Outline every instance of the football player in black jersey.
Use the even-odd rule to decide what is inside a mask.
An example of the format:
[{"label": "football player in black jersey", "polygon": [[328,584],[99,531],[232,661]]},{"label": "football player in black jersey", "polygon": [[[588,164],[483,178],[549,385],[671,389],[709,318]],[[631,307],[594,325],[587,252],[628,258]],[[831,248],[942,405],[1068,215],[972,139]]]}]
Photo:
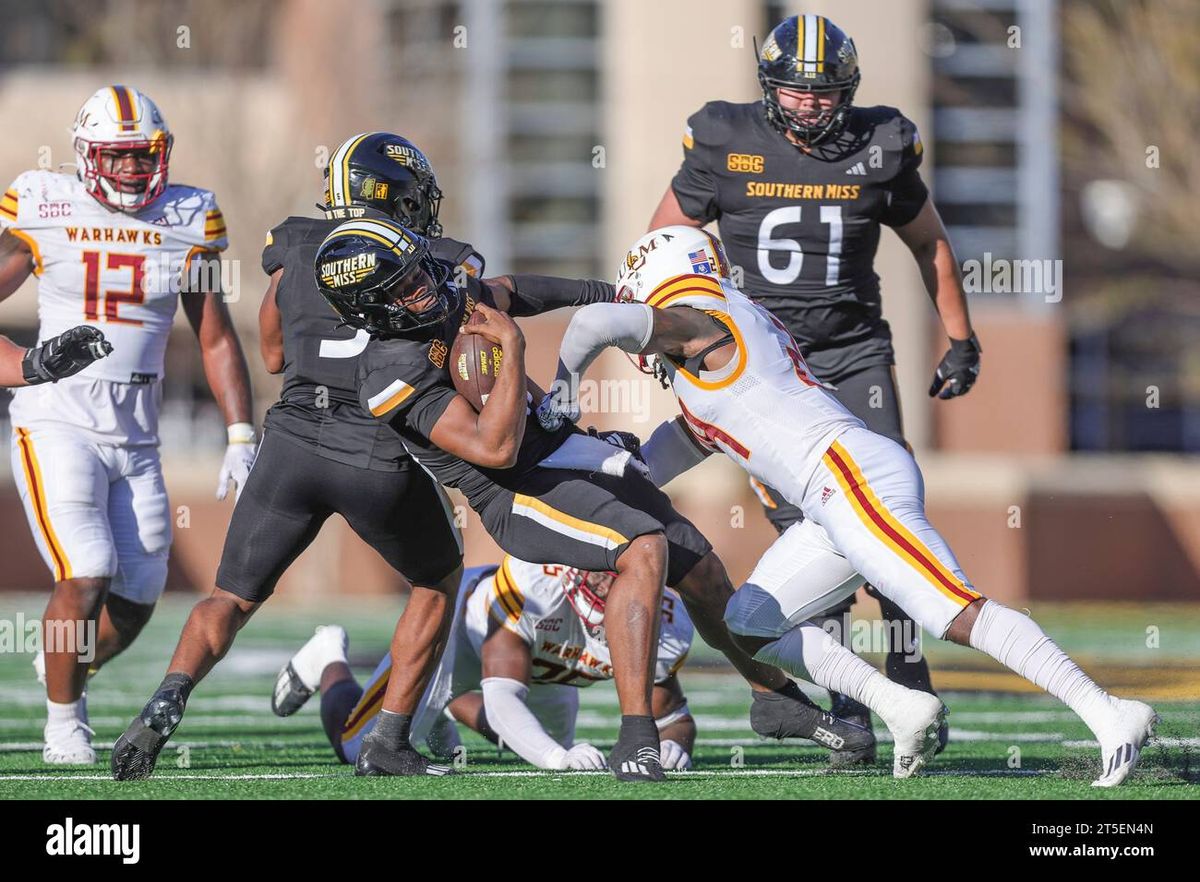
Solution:
[{"label": "football player in black jersey", "polygon": [[[233,513],[212,595],[195,605],[161,687],[119,742],[111,759],[117,779],[144,777],[179,720],[191,689],[229,649],[237,632],[272,593],[280,576],[314,539],[329,516],[340,513],[354,531],[412,584],[412,591],[394,635],[395,672],[387,686],[396,714],[390,725],[402,728],[418,701],[445,643],[461,572],[461,547],[447,501],[430,477],[407,454],[399,438],[358,406],[356,375],[357,358],[367,344],[367,333],[346,327],[318,291],[311,271],[317,247],[330,231],[348,217],[394,217],[431,236],[432,250],[464,274],[478,275],[484,260],[469,245],[442,237],[438,216],[441,194],[428,159],[415,145],[398,135],[378,132],[356,135],[338,147],[325,171],[324,217],[290,217],[269,232],[261,263],[270,280],[260,311],[261,352],[269,372],[285,374],[281,397],[266,414],[264,437],[255,466]],[[408,774],[443,774],[413,749],[400,756],[398,770]],[[311,692],[317,686],[294,677],[284,691]]]},{"label": "football player in black jersey", "polygon": [[[784,321],[816,375],[834,387],[834,394],[873,431],[905,444],[894,377],[891,332],[881,313],[879,280],[873,265],[882,225],[892,227],[912,252],[949,339],[949,350],[936,369],[929,394],[946,399],[969,392],[979,372],[980,347],[972,330],[958,266],[944,227],[918,171],[924,151],[915,125],[894,107],[858,107],[852,102],[861,77],[854,42],[827,18],[811,14],[790,17],[773,29],[762,46],[757,69],[764,98],[753,103],[710,102],[689,118],[684,138],[684,160],[649,224],[651,229],[673,224],[703,226],[716,220],[725,250],[741,274],[740,287]],[[933,692],[927,664],[906,642],[917,635],[916,625],[895,605],[875,593],[894,638],[886,665],[889,676],[907,686]],[[781,533],[802,514],[771,488],[754,484],[769,519]],[[834,713],[870,724],[865,707],[835,695]],[[874,760],[871,752],[835,752],[834,764]],[[841,621],[847,638],[848,606],[828,612]]]},{"label": "football player in black jersey", "polygon": [[[759,710],[793,723],[802,716],[808,725],[796,733],[809,738],[820,730],[833,740],[863,745],[871,736],[814,708],[780,670],[754,661],[734,645],[722,618],[732,587],[709,543],[644,475],[644,466],[628,450],[618,449],[567,424],[554,431],[544,430],[528,403],[543,395],[525,377],[523,334],[510,316],[533,315],[552,308],[613,300],[613,286],[600,282],[506,277],[511,284],[489,288],[468,277],[461,288],[449,278],[449,265],[434,259],[424,238],[394,223],[367,218],[342,224],[319,247],[315,267],[322,292],[347,324],[366,330],[371,338],[357,366],[361,407],[397,432],[412,455],[445,485],[461,490],[501,549],[523,560],[618,573],[607,602],[608,634],[623,721],[608,764],[619,780],[662,781],[658,734],[650,706],[654,651],[663,582],[679,591],[707,643],[723,651],[757,690],[770,695]],[[501,346],[503,355],[493,388],[479,412],[455,390],[447,370],[449,354],[461,329]],[[394,750],[378,725],[365,740],[356,765],[359,773],[388,774]],[[385,711],[393,709],[390,693],[383,701]]]}]

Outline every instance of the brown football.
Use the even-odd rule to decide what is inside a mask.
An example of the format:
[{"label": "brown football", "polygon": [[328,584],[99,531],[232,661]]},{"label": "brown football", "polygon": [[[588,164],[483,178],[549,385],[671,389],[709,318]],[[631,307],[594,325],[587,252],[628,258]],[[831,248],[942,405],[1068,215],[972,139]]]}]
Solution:
[{"label": "brown football", "polygon": [[501,347],[476,334],[459,332],[451,348],[448,367],[455,388],[477,411],[481,411],[494,386],[502,362],[503,354]]}]

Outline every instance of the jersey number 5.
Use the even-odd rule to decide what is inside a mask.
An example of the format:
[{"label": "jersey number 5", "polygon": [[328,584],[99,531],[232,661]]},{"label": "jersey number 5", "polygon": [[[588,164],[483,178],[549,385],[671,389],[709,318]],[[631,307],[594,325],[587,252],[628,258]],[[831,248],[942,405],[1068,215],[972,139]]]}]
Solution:
[{"label": "jersey number 5", "polygon": [[103,321],[141,326],[142,320],[122,318],[117,314],[120,303],[143,303],[145,298],[144,279],[145,255],[121,253],[106,253],[107,270],[129,269],[131,273],[130,286],[124,290],[104,290],[103,295],[103,316],[100,305],[101,295],[100,290],[101,252],[86,251],[81,255],[85,266],[84,302],[85,321]]},{"label": "jersey number 5", "polygon": [[[759,270],[766,280],[777,285],[787,285],[796,281],[802,270],[804,255],[800,242],[794,239],[782,238],[773,238],[774,229],[784,224],[800,223],[802,216],[802,207],[797,205],[774,209],[764,216],[760,226],[757,253]],[[841,205],[821,205],[819,209],[821,223],[829,226],[829,240],[825,281],[826,286],[838,285],[843,236],[842,209]],[[788,261],[785,267],[777,268],[771,264],[771,254],[774,250],[788,253]]]}]

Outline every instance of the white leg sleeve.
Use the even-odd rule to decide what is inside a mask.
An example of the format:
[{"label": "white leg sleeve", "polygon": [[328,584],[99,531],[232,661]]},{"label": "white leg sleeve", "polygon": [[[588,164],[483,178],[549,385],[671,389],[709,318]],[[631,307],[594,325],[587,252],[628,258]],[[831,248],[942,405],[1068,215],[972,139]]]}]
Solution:
[{"label": "white leg sleeve", "polygon": [[1086,675],[1043,631],[1031,618],[989,599],[983,605],[970,634],[970,645],[1047,691],[1071,708],[1095,732],[1112,714],[1108,694]]},{"label": "white leg sleeve", "polygon": [[872,666],[856,656],[821,628],[810,622],[805,622],[793,628],[778,639],[761,648],[754,656],[756,660],[776,666],[798,677],[830,690],[846,694],[877,712],[888,702],[902,700],[907,690],[891,681]]}]

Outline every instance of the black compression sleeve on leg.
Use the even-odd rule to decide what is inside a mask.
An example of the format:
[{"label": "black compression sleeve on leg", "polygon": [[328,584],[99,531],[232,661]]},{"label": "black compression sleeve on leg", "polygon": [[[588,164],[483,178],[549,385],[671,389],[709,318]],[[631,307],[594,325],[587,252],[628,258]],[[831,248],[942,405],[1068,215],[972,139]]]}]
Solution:
[{"label": "black compression sleeve on leg", "polygon": [[589,279],[577,280],[531,274],[513,274],[512,278],[515,289],[509,314],[516,317],[531,316],[559,308],[584,305],[600,302],[613,302],[615,298],[615,287],[607,282]]},{"label": "black compression sleeve on leg", "polygon": [[363,689],[354,679],[345,679],[336,683],[321,693],[320,714],[323,729],[340,761],[344,763],[348,762],[342,750],[341,737],[350,714],[362,696]]}]

